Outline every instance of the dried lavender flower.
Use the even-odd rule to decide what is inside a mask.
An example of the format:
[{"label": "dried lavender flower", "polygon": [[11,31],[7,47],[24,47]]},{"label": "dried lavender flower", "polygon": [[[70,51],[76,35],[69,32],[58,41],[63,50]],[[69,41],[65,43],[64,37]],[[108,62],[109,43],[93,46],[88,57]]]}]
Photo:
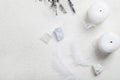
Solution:
[{"label": "dried lavender flower", "polygon": [[72,0],[68,0],[69,5],[71,9],[75,14],[76,12],[73,6],[74,6],[72,2],[70,1]]},{"label": "dried lavender flower", "polygon": [[[64,13],[65,15],[67,12],[64,7],[60,2],[60,0],[46,0],[50,3],[50,7],[56,12],[56,16],[58,14],[57,11],[58,6],[60,10],[60,11]],[[71,9],[75,14],[76,12],[71,1],[72,0],[68,0],[69,5]],[[41,2],[42,1],[44,0],[37,0]]]},{"label": "dried lavender flower", "polygon": [[67,12],[61,3],[60,5],[59,3],[59,8],[65,15]]}]

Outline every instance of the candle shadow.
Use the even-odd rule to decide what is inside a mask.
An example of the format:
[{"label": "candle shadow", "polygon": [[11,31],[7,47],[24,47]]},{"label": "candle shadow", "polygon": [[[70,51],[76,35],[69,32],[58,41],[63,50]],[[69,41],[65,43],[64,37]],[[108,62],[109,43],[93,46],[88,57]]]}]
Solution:
[{"label": "candle shadow", "polygon": [[97,44],[95,47],[95,56],[98,61],[104,61],[110,57],[111,53],[105,53],[103,52],[98,49]]}]

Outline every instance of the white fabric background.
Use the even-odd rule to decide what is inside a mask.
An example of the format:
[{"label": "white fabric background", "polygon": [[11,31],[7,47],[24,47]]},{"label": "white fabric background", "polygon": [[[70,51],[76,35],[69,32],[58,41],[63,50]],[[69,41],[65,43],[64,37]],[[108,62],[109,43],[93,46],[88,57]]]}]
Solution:
[{"label": "white fabric background", "polygon": [[[66,1],[63,3],[69,14],[63,15],[60,11],[58,16],[55,16],[54,12],[52,12],[47,4],[48,3],[41,2],[43,3],[37,2],[33,0],[0,0],[0,80],[62,80],[62,78],[52,69],[51,64],[53,56],[54,51],[57,48],[53,45],[61,46],[63,50],[64,51],[65,51],[69,50],[68,46],[70,41],[70,44],[72,40],[77,38],[81,39],[79,43],[81,48],[82,53],[86,53],[87,55],[91,55],[95,54],[93,45],[94,45],[96,40],[99,36],[105,32],[114,32],[120,35],[120,0],[104,0],[110,5],[111,9],[111,14],[109,18],[101,25],[91,30],[86,30],[82,24],[81,23],[83,20],[85,16],[86,12],[89,7],[94,1],[95,0],[72,0],[73,3],[77,14],[75,15],[72,13],[67,4]],[[100,76],[96,77],[92,74],[91,68],[82,68],[80,67],[76,69],[76,74],[80,76],[81,76],[81,80],[120,80],[120,62],[119,64],[120,56],[120,50],[118,50],[108,58],[104,60],[95,59],[93,55],[94,63],[96,63],[101,62],[104,66],[104,70],[102,74]],[[62,27],[64,31],[65,35],[65,39],[61,42],[57,43],[53,38],[48,45],[47,45],[40,41],[40,37],[45,33],[47,32],[51,33],[54,29],[56,27]]]}]

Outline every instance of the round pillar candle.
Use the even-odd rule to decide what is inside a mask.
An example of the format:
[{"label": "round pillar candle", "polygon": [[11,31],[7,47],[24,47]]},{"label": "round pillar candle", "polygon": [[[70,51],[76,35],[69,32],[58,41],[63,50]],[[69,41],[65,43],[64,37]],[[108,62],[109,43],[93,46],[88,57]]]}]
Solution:
[{"label": "round pillar candle", "polygon": [[92,4],[88,10],[87,15],[87,20],[90,24],[95,25],[97,25],[101,23],[109,16],[110,12],[109,6],[104,2],[102,1],[97,1],[99,2],[95,2],[93,5]]},{"label": "round pillar candle", "polygon": [[102,52],[107,53],[111,53],[117,50],[120,46],[120,38],[117,34],[113,33],[107,33],[103,35],[98,39],[98,49]]}]

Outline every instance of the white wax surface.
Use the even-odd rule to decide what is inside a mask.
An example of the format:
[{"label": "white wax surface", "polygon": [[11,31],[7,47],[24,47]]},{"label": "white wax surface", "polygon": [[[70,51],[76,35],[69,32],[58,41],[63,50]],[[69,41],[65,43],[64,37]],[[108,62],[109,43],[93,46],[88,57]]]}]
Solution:
[{"label": "white wax surface", "polygon": [[109,15],[110,14],[109,7],[105,2],[99,2],[101,1],[95,3],[89,8],[88,13],[88,21],[93,24],[99,24],[103,22]]},{"label": "white wax surface", "polygon": [[102,35],[98,41],[98,47],[101,52],[110,53],[114,52],[116,50],[120,47],[120,40],[119,36],[113,33],[106,33],[108,34],[104,34],[103,37]]}]

